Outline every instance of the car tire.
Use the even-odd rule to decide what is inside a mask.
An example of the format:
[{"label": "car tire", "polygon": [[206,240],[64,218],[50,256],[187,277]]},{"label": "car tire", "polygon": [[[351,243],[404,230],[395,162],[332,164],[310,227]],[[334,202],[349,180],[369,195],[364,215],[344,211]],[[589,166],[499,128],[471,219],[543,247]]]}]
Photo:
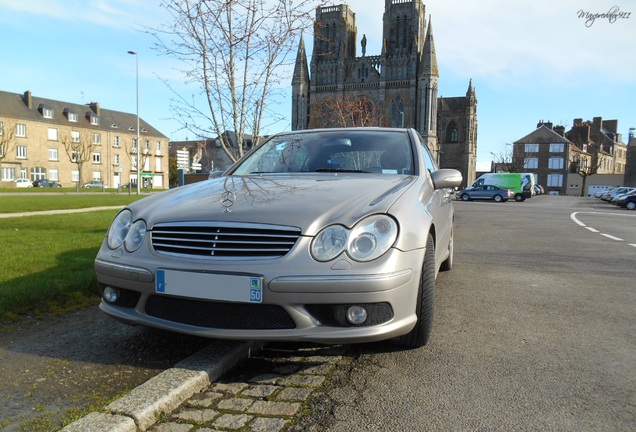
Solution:
[{"label": "car tire", "polygon": [[452,226],[451,231],[448,248],[449,256],[440,264],[440,271],[448,271],[452,270],[454,263],[454,231]]},{"label": "car tire", "polygon": [[635,210],[636,208],[636,202],[629,202],[627,203],[626,204],[626,208],[629,210]]},{"label": "car tire", "polygon": [[465,201],[469,201],[470,199],[469,195],[467,194],[463,194],[460,196],[461,200]]},{"label": "car tire", "polygon": [[433,319],[434,299],[436,269],[435,264],[435,244],[432,236],[429,232],[424,259],[419,285],[416,306],[416,310],[417,321],[414,328],[407,334],[400,337],[398,341],[399,345],[406,348],[417,348],[425,346],[429,341],[432,328]]},{"label": "car tire", "polygon": [[495,202],[503,202],[503,197],[500,195],[495,195],[493,198]]},{"label": "car tire", "polygon": [[525,200],[525,196],[524,198],[523,194],[516,194],[515,197],[515,201],[520,202],[526,201]]}]

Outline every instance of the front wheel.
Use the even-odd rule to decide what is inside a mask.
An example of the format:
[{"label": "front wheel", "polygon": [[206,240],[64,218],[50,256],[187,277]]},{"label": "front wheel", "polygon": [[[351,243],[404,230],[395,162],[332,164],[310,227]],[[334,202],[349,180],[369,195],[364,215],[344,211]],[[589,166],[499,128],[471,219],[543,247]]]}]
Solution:
[{"label": "front wheel", "polygon": [[434,303],[435,279],[435,246],[432,234],[428,234],[423,266],[420,279],[416,305],[416,311],[417,321],[414,328],[407,334],[400,337],[398,343],[401,347],[416,348],[425,346],[429,341],[432,328]]},{"label": "front wheel", "polygon": [[460,198],[464,201],[469,201],[470,198],[468,194],[462,194]]}]

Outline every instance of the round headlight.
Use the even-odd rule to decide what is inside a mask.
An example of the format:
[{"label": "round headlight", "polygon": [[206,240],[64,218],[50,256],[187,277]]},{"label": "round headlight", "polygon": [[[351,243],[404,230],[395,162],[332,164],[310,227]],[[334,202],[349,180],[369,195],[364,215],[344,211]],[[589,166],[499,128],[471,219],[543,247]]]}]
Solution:
[{"label": "round headlight", "polygon": [[125,247],[128,252],[133,252],[139,248],[143,242],[145,237],[146,231],[146,223],[142,220],[138,220],[133,223],[127,235],[124,243]]},{"label": "round headlight", "polygon": [[116,216],[111,225],[107,237],[107,244],[110,249],[118,249],[124,242],[132,224],[132,213],[128,210],[123,210]]},{"label": "round headlight", "polygon": [[347,242],[347,230],[342,226],[334,225],[326,228],[319,233],[314,239],[311,246],[311,252],[314,258],[319,261],[328,261],[338,256],[345,249]]},{"label": "round headlight", "polygon": [[352,259],[359,261],[370,261],[379,257],[387,251],[393,244],[397,238],[398,230],[397,224],[393,218],[385,215],[373,215],[362,220],[354,227],[349,237],[349,242],[347,246],[347,252]]}]

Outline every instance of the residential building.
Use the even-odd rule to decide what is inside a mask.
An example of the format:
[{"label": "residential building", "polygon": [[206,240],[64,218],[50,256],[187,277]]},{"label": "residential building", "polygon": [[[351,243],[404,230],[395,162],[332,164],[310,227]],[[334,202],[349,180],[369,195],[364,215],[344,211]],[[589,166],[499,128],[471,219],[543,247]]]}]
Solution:
[{"label": "residential building", "polygon": [[0,157],[1,173],[0,184],[7,186],[16,178],[27,178],[32,181],[45,178],[59,182],[65,188],[101,179],[109,188],[140,181],[142,187],[168,188],[168,138],[143,120],[139,118],[139,131],[141,164],[137,162],[137,115],[102,108],[97,101],[85,105],[65,102],[33,96],[30,91],[19,94],[0,91]]},{"label": "residential building", "polygon": [[604,121],[598,116],[591,122],[583,122],[581,118],[574,120],[572,128],[568,131],[561,125],[555,126],[550,122],[539,121],[536,130],[513,143],[513,160],[523,160],[523,172],[535,173],[536,183],[542,185],[548,194],[583,196],[588,192],[584,189],[591,184],[590,179],[598,180],[598,176],[605,176],[606,184],[623,183],[627,162],[627,147],[621,140],[621,135],[617,133],[617,120]]},{"label": "residential building", "polygon": [[[472,183],[475,179],[477,144],[477,97],[471,81],[465,96],[454,98],[438,98],[439,75],[431,20],[427,20],[425,6],[422,0],[385,0],[382,28],[383,36],[382,52],[378,55],[366,55],[366,35],[361,38],[361,56],[357,55],[357,31],[354,12],[345,4],[317,7],[312,56],[309,65],[303,39],[300,40],[292,82],[292,130],[337,126],[342,124],[330,124],[330,101],[342,102],[346,107],[349,103],[362,102],[352,113],[371,120],[364,125],[415,128],[442,167],[459,169],[464,177],[464,185]],[[372,2],[369,7],[375,7],[377,2]]]}]

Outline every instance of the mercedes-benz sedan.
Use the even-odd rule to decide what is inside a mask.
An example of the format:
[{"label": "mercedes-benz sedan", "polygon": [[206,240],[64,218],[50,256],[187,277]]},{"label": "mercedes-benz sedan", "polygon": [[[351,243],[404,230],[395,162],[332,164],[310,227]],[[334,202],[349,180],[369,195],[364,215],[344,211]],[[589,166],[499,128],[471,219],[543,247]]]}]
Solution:
[{"label": "mercedes-benz sedan", "polygon": [[439,270],[449,270],[453,264],[453,191],[461,182],[461,175],[457,170],[439,169],[421,136],[413,129],[347,128],[297,131],[272,136],[241,159],[222,176],[154,195],[129,205],[115,217],[94,263],[102,297],[101,310],[120,321],[213,338],[341,343],[367,342],[393,339],[406,348],[426,345],[431,331],[435,282]]}]

